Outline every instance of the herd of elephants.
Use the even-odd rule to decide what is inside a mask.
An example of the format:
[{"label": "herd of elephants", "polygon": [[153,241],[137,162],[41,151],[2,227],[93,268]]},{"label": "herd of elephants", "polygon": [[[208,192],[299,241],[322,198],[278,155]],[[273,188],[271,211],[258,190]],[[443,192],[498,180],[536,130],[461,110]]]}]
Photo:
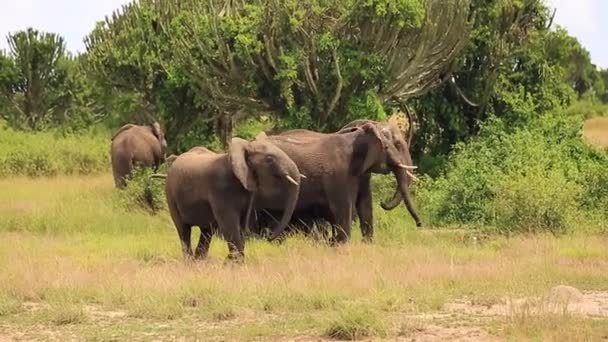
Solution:
[{"label": "herd of elephants", "polygon": [[[342,243],[349,241],[354,215],[358,216],[364,241],[371,241],[374,235],[371,184],[371,174],[393,174],[396,180],[396,189],[391,199],[380,204],[384,210],[392,210],[403,201],[418,227],[422,225],[409,194],[410,183],[415,180],[413,164],[409,149],[409,142],[400,128],[393,123],[367,120],[355,120],[333,134],[300,129],[289,130],[276,135],[258,134],[251,142],[237,137],[232,138],[226,153],[215,153],[204,147],[195,147],[184,153],[165,158],[167,143],[162,127],[156,121],[150,126],[128,124],[120,128],[112,137],[111,162],[116,187],[123,188],[134,167],[148,167],[156,169],[164,162],[170,164],[166,175],[154,174],[154,178],[166,178],[165,190],[168,207],[179,237],[185,258],[206,258],[213,233],[221,233],[228,244],[229,251],[228,260],[242,261],[244,257],[244,231],[248,230],[253,233],[273,240],[282,235],[287,227],[310,232],[315,223],[325,221],[332,229],[331,242]],[[197,248],[192,251],[191,234],[192,226],[199,226],[201,233]],[[324,229],[323,237],[328,238],[328,232]]]}]

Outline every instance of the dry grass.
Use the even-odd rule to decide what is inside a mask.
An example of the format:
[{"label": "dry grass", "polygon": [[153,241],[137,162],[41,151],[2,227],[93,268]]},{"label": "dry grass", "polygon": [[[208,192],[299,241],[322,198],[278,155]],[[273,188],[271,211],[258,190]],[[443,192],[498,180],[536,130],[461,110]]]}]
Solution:
[{"label": "dry grass", "polygon": [[[156,338],[169,339],[178,337],[248,339],[259,337],[321,336],[342,338],[396,336],[410,329],[403,316],[437,312],[449,301],[469,296],[480,302],[493,301],[499,297],[538,294],[555,285],[565,283],[585,289],[605,289],[608,282],[608,236],[534,237],[471,239],[461,232],[417,232],[400,211],[386,213],[376,208],[380,222],[377,243],[370,245],[361,243],[357,232],[353,244],[334,249],[295,237],[280,245],[251,240],[246,247],[247,262],[241,266],[225,266],[226,244],[215,238],[208,260],[190,266],[182,262],[177,236],[166,212],[153,216],[138,212],[127,212],[116,207],[111,178],[107,176],[29,180],[22,178],[0,181],[0,186],[11,196],[0,201],[0,336],[60,339]],[[520,321],[510,321],[510,329],[497,329],[495,333],[511,336],[536,335]],[[567,321],[577,327],[597,326],[583,319]],[[533,329],[549,333],[553,326],[546,323]]]},{"label": "dry grass", "polygon": [[605,149],[608,149],[608,117],[595,117],[586,121],[584,125],[584,135],[587,140],[591,143]]}]

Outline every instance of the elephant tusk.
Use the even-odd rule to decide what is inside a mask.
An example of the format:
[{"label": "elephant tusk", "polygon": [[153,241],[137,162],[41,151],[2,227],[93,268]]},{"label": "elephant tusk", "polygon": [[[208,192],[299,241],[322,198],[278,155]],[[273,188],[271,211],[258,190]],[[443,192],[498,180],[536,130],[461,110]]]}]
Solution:
[{"label": "elephant tusk", "polygon": [[302,179],[306,179],[308,177],[304,176],[306,175],[300,174],[300,178]]},{"label": "elephant tusk", "polygon": [[406,174],[411,177],[414,181],[419,181],[419,180],[414,174],[407,170],[406,169]]},{"label": "elephant tusk", "polygon": [[288,181],[297,186],[298,184],[299,186],[298,182],[295,181],[291,176],[287,175],[284,176],[286,177]]},{"label": "elephant tusk", "polygon": [[401,162],[398,166],[401,168],[408,170],[412,170],[417,169],[417,166],[412,166],[406,165],[402,163]]}]

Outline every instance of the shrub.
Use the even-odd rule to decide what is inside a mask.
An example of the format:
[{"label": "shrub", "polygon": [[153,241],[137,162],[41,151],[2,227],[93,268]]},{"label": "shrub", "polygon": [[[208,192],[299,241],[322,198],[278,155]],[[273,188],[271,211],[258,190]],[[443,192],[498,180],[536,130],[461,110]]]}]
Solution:
[{"label": "shrub", "polygon": [[361,307],[354,306],[350,306],[339,311],[336,317],[330,321],[325,330],[325,335],[331,338],[341,340],[355,340],[377,336],[383,336],[386,332],[386,328],[379,317],[377,313]]},{"label": "shrub", "polygon": [[32,132],[17,132],[0,124],[0,177],[13,176],[28,176],[32,177],[47,176],[98,173],[109,169],[109,156],[110,140],[102,134],[62,135],[55,132],[36,133]]},{"label": "shrub", "polygon": [[150,178],[156,172],[150,168],[136,168],[133,172],[127,179],[127,186],[119,193],[119,202],[123,208],[129,210],[142,208],[152,213],[156,213],[167,208],[165,193],[165,180]]},{"label": "shrub", "polygon": [[436,179],[425,178],[418,186],[417,203],[431,224],[478,224],[495,227],[501,232],[524,231],[543,231],[560,232],[574,227],[575,219],[597,216],[593,214],[603,211],[600,216],[608,216],[605,210],[607,204],[608,178],[605,171],[608,167],[608,155],[584,143],[581,135],[582,117],[557,113],[532,120],[526,128],[509,129],[503,122],[496,120],[488,122],[477,137],[466,143],[459,144],[449,159],[447,169]]}]

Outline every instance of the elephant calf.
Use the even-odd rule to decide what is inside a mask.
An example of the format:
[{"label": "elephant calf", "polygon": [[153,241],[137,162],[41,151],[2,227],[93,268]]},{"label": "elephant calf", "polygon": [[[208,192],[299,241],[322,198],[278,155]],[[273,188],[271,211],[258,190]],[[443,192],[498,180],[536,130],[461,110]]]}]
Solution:
[{"label": "elephant calf", "polygon": [[111,162],[115,184],[117,188],[124,188],[126,184],[126,179],[132,172],[136,166],[158,168],[164,159],[165,152],[167,144],[164,134],[158,122],[154,122],[152,126],[142,126],[131,124],[124,125],[112,136],[111,153]]},{"label": "elephant calf", "polygon": [[191,231],[193,226],[199,226],[201,233],[194,257],[199,258],[206,257],[213,233],[217,226],[228,243],[229,251],[228,259],[242,260],[244,256],[244,245],[241,228],[248,226],[248,218],[253,206],[258,200],[282,203],[283,213],[282,218],[274,230],[271,240],[275,238],[285,229],[295,208],[299,193],[300,173],[295,163],[269,140],[262,132],[252,143],[239,138],[232,138],[228,153],[217,154],[204,148],[196,148],[178,156],[173,162],[168,172],[166,182],[166,195],[171,216],[178,233],[184,255],[187,259],[193,256],[191,245]]}]

